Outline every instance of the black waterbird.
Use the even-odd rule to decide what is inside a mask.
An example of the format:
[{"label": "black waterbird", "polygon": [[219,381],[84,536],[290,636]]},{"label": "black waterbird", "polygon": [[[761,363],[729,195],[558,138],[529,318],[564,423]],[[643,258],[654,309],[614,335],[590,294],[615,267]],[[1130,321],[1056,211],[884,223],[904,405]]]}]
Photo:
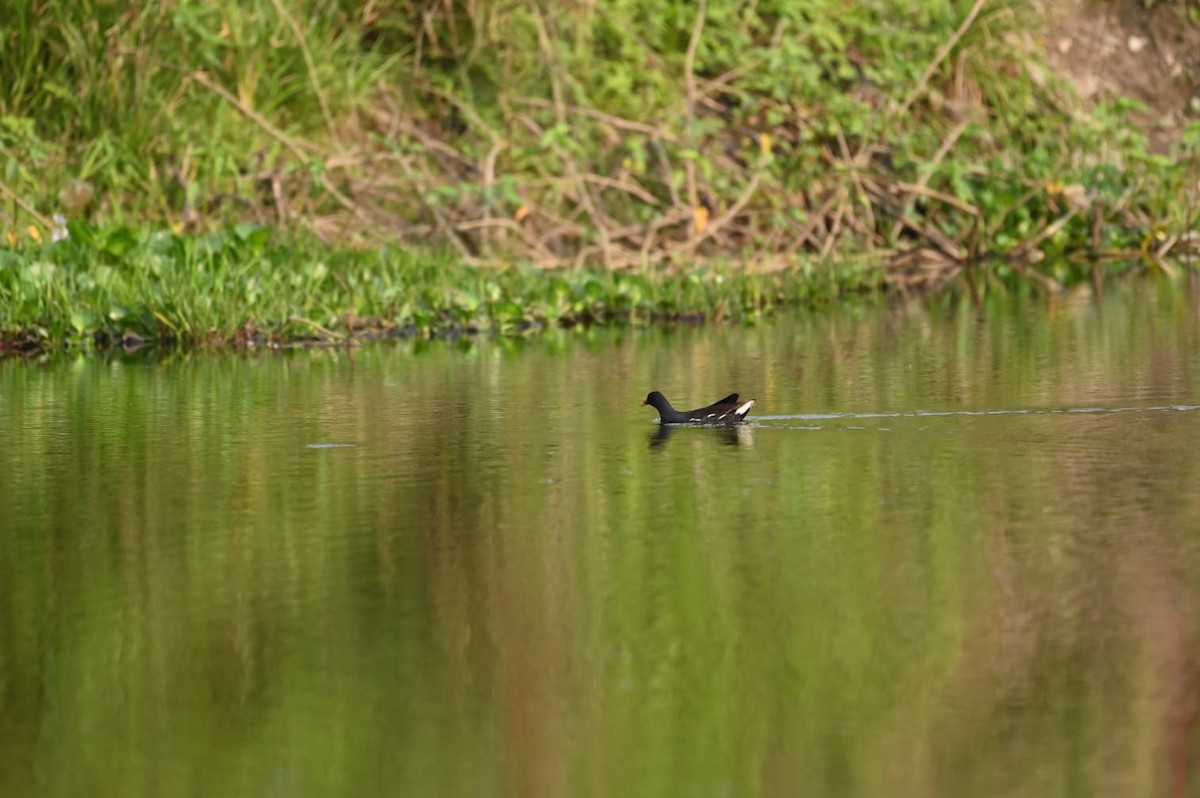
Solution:
[{"label": "black waterbird", "polygon": [[659,413],[661,424],[675,424],[696,423],[703,424],[730,423],[744,420],[749,411],[754,404],[754,400],[740,401],[737,393],[731,394],[708,406],[688,411],[680,411],[675,409],[661,392],[652,391],[641,404],[653,406]]}]

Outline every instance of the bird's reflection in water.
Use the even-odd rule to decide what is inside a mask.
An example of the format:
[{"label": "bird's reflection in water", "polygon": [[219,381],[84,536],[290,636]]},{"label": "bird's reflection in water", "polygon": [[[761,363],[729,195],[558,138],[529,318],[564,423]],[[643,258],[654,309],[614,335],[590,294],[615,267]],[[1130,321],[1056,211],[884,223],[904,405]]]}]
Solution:
[{"label": "bird's reflection in water", "polygon": [[650,433],[648,440],[650,447],[663,447],[681,428],[689,430],[686,434],[706,434],[719,443],[734,446],[753,446],[754,442],[752,428],[744,424],[709,425],[703,426],[697,425],[693,426],[674,424],[659,424],[654,431]]}]

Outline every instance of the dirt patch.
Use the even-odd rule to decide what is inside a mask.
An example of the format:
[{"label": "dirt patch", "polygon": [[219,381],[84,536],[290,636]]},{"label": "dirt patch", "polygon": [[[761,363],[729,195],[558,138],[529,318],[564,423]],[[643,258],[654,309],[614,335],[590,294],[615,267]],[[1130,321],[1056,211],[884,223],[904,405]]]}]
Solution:
[{"label": "dirt patch", "polygon": [[1145,0],[1062,0],[1047,4],[1049,20],[1046,42],[1051,67],[1073,83],[1086,105],[1124,95],[1147,105],[1148,113],[1135,115],[1135,121],[1148,133],[1153,151],[1166,151],[1175,143],[1185,120],[1200,118],[1200,23],[1191,21],[1200,11],[1199,0],[1160,0],[1147,9]]}]

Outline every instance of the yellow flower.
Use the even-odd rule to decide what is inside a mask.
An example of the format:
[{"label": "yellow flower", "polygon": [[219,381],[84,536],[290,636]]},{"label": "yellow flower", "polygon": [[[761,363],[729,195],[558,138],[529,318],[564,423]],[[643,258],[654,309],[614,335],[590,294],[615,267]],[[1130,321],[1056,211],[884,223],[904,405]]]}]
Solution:
[{"label": "yellow flower", "polygon": [[772,152],[772,138],[771,134],[763,132],[760,135],[759,139],[760,151],[763,156],[769,156]]}]

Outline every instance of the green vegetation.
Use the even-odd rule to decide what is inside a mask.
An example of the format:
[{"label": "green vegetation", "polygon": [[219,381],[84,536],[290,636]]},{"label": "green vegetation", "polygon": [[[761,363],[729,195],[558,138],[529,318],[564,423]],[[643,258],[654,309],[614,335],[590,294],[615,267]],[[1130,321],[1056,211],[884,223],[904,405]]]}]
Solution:
[{"label": "green vegetation", "polygon": [[[1092,259],[1130,259],[1170,272],[1172,258],[1196,253],[1200,125],[1186,127],[1169,154],[1150,154],[1146,137],[1125,119],[1133,104],[1119,99],[1087,115],[1049,73],[1024,34],[1036,12],[1026,0],[975,3],[817,0],[603,2],[574,8],[527,5],[289,0],[113,4],[99,0],[14,0],[0,32],[1,245],[9,248],[0,271],[0,334],[59,342],[74,333],[135,333],[198,341],[232,339],[245,327],[289,337],[342,318],[426,329],[417,306],[441,323],[511,327],[510,316],[539,322],[590,316],[541,306],[570,285],[687,287],[696,261],[747,262],[753,271],[787,272],[788,297],[821,295],[866,283],[904,288],[942,285],[967,273],[1054,285],[1094,276]],[[417,298],[445,283],[462,289],[493,278],[501,296],[459,313]],[[253,247],[253,263],[232,263],[221,274],[189,271],[210,249],[242,253],[247,223],[277,231]],[[60,215],[85,249],[66,261],[45,252]],[[114,274],[127,282],[116,294],[141,299],[123,315],[90,300]],[[763,283],[731,272],[716,296],[734,312],[747,308],[742,286]],[[179,278],[171,304],[147,286],[163,277],[138,271],[150,261]],[[386,262],[397,293],[374,298],[374,281],[353,271]],[[691,304],[699,295],[657,312],[722,316],[726,308]],[[308,293],[307,263],[340,263]],[[603,300],[632,317],[645,309],[612,293]],[[525,267],[570,268],[531,290],[539,278]],[[85,248],[128,239],[132,254]],[[489,315],[496,303],[522,304],[521,314]],[[489,277],[458,267],[514,266]],[[440,266],[400,268],[410,257]],[[258,289],[270,300],[240,299]]]},{"label": "green vegetation", "polygon": [[[756,272],[702,266],[668,272],[649,270],[541,270],[530,266],[495,269],[465,266],[388,247],[365,251],[273,242],[271,231],[247,223],[205,236],[178,235],[164,231],[137,232],[126,228],[98,229],[72,222],[65,238],[13,253],[0,250],[0,330],[12,349],[38,348],[46,341],[85,344],[89,338],[99,345],[161,343],[254,345],[307,339],[337,342],[353,337],[488,331],[515,335],[546,327],[618,321],[633,323],[665,319],[737,319],[786,304],[818,299],[855,284],[844,269],[837,273],[817,271]],[[873,277],[866,269],[859,274],[864,288]]]}]

